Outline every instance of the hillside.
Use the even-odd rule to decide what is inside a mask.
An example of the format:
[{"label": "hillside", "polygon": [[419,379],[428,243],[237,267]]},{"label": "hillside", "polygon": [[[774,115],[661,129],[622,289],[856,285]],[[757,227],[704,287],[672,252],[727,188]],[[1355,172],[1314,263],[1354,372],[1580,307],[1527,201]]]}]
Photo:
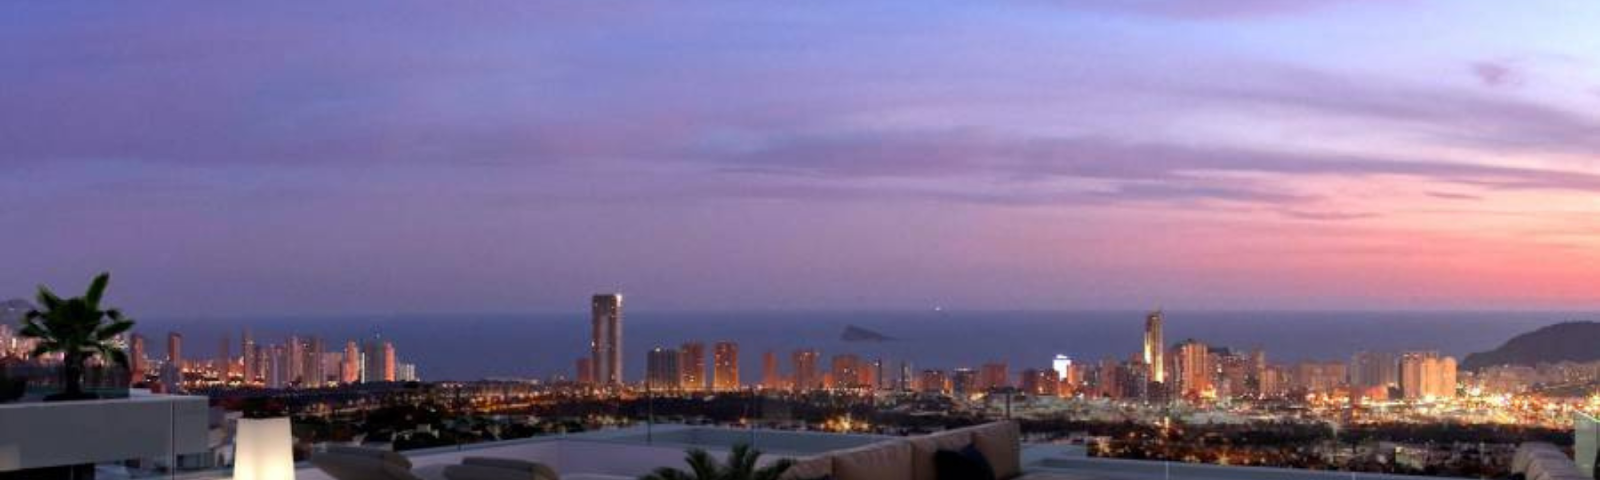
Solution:
[{"label": "hillside", "polygon": [[1600,322],[1567,322],[1544,327],[1512,338],[1494,350],[1469,354],[1460,367],[1466,370],[1476,370],[1484,367],[1498,365],[1532,365],[1565,361],[1586,362],[1600,360]]}]

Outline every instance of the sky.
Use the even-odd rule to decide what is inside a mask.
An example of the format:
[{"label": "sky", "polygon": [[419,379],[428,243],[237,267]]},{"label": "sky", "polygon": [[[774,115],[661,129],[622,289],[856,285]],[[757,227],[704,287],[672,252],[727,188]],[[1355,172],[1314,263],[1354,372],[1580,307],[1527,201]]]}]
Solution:
[{"label": "sky", "polygon": [[303,4],[10,2],[0,7],[0,297],[28,297],[38,283],[78,292],[97,271],[113,272],[111,299],[135,315],[200,316],[583,311],[592,292],[625,291],[631,308],[668,310],[905,309],[1592,309],[1600,306],[1600,38],[1600,4],[1587,0],[1508,2],[1497,0],[1038,0],[974,2],[866,2],[346,2]]}]

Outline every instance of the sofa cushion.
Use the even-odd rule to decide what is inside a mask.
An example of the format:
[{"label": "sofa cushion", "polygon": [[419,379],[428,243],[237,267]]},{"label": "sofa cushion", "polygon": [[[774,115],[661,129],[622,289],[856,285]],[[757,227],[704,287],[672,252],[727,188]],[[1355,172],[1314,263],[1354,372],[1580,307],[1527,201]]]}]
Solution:
[{"label": "sofa cushion", "polygon": [[934,458],[936,453],[941,450],[958,450],[973,443],[973,436],[969,430],[953,430],[908,438],[912,448],[912,480],[937,480]]},{"label": "sofa cushion", "polygon": [[416,478],[410,471],[409,462],[404,466],[398,463],[383,460],[383,456],[366,454],[323,453],[311,457],[311,464],[335,479],[342,480],[412,480]]},{"label": "sofa cushion", "polygon": [[973,434],[973,443],[990,463],[997,479],[1009,479],[1021,475],[1020,454],[1020,427],[1016,422],[1002,421],[967,428]]},{"label": "sofa cushion", "polygon": [[833,459],[828,456],[818,456],[800,460],[788,469],[782,477],[786,480],[810,480],[828,478],[832,475],[832,470]]},{"label": "sofa cushion", "polygon": [[398,466],[407,469],[411,468],[412,464],[406,457],[391,450],[356,446],[336,446],[328,447],[326,454],[333,455],[339,455],[353,457],[366,458]]},{"label": "sofa cushion", "polygon": [[996,480],[992,467],[975,446],[969,444],[959,450],[941,450],[935,454],[934,460],[936,467],[938,480]]},{"label": "sofa cushion", "polygon": [[911,446],[907,441],[895,440],[877,443],[858,448],[833,453],[832,477],[838,480],[907,480],[911,478]]}]

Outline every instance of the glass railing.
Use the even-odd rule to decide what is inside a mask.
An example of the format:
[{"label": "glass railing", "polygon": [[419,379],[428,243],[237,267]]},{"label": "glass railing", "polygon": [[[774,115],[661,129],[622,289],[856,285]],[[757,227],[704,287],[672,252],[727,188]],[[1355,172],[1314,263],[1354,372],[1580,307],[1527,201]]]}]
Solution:
[{"label": "glass railing", "polygon": [[205,397],[163,396],[134,391],[131,396],[90,400],[44,401],[27,397],[0,404],[0,473],[17,473],[16,478],[83,478],[110,479],[175,478],[189,473],[215,470],[231,450],[223,447],[212,427],[212,415]]},{"label": "glass railing", "polygon": [[1597,463],[1600,463],[1600,422],[1596,416],[1577,411],[1574,415],[1574,456],[1580,470],[1591,478],[1600,478],[1596,473]]}]

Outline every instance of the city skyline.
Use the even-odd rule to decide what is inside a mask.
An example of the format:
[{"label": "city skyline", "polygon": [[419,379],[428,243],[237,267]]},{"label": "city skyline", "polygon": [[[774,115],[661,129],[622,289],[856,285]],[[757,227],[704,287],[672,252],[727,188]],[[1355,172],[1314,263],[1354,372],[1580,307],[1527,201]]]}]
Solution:
[{"label": "city skyline", "polygon": [[0,224],[22,226],[0,237],[0,251],[15,252],[0,271],[0,298],[25,296],[37,283],[63,284],[106,269],[126,280],[118,304],[147,317],[561,310],[570,298],[599,290],[628,289],[639,307],[654,309],[1066,308],[1279,309],[1593,309],[1600,304],[1591,287],[1600,272],[1593,226],[1600,79],[1594,73],[1600,6],[1577,0],[1524,5],[1493,1],[1238,1],[1200,7],[1136,0],[999,4],[638,5],[617,9],[495,2],[473,10],[424,3],[335,5],[313,19],[286,5],[230,6],[11,4],[0,17],[0,140]]}]

